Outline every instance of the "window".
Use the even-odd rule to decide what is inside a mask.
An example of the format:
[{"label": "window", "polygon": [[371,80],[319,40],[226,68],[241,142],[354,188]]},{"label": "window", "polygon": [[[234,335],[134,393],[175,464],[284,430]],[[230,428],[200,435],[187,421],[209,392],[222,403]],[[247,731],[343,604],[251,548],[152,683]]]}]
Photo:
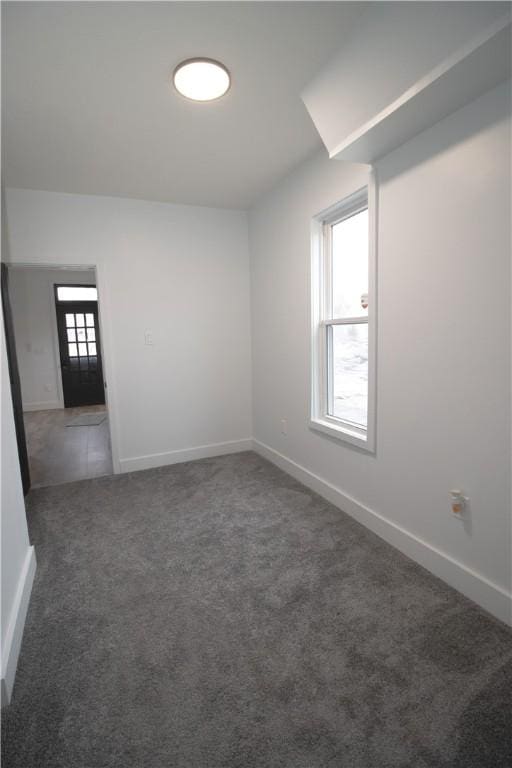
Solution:
[{"label": "window", "polygon": [[65,317],[68,352],[70,358],[83,357],[95,358],[97,354],[96,343],[96,331],[94,319],[94,314],[81,312],[75,313],[70,313],[66,312]]},{"label": "window", "polygon": [[376,309],[375,302],[375,212],[373,185],[352,195],[316,218],[313,224],[312,282],[312,380],[311,427],[368,450],[374,451],[375,366],[374,362]]},{"label": "window", "polygon": [[97,290],[95,286],[57,286],[56,290],[57,292],[57,299],[59,302],[66,301],[76,301],[80,302],[87,301],[97,301]]}]

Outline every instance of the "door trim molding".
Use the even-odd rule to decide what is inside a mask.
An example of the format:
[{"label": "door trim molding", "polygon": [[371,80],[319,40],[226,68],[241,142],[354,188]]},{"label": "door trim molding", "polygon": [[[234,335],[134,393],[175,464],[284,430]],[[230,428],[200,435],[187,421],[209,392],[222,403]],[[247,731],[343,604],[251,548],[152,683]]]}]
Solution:
[{"label": "door trim molding", "polygon": [[[15,431],[21,478],[24,497],[29,492],[31,483],[29,462],[23,413],[23,403],[17,353],[13,314],[9,289],[9,270],[6,262],[1,262],[1,288],[2,310],[4,323],[3,338],[5,345],[7,360],[9,381],[10,385]],[[5,224],[2,214],[2,226]]]}]

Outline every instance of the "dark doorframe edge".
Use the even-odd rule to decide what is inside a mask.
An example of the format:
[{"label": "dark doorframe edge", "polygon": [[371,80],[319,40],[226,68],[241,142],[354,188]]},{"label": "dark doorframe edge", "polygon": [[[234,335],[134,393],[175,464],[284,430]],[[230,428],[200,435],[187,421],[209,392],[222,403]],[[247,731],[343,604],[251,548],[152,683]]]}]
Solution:
[{"label": "dark doorframe edge", "polygon": [[15,428],[24,496],[30,489],[30,474],[24,422],[20,381],[15,342],[14,329],[8,286],[8,269],[6,264],[1,262],[1,294],[4,323],[5,340],[14,416]]}]

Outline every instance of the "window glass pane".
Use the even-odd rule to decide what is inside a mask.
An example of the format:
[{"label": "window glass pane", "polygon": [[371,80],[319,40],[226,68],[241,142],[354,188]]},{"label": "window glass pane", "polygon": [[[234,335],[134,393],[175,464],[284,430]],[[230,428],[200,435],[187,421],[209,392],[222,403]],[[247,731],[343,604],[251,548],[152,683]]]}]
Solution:
[{"label": "window glass pane", "polygon": [[364,316],[368,314],[368,211],[364,210],[332,226],[332,317],[336,318]]},{"label": "window glass pane", "polygon": [[69,343],[68,346],[68,352],[70,357],[76,357],[77,355],[77,347],[76,343]]},{"label": "window glass pane", "polygon": [[74,318],[74,314],[70,313],[72,314],[66,314],[66,326],[69,327],[74,327],[75,323]]},{"label": "window glass pane", "polygon": [[76,334],[75,329],[71,328],[68,328],[67,331],[67,337],[70,342],[76,341]]},{"label": "window glass pane", "polygon": [[94,341],[96,340],[95,335],[95,329],[93,328],[87,328],[87,340],[90,341]]},{"label": "window glass pane", "polygon": [[87,344],[85,343],[79,343],[78,345],[79,355],[80,357],[85,356],[87,356]]},{"label": "window glass pane", "polygon": [[330,415],[366,429],[367,423],[368,376],[368,327],[367,323],[346,325],[336,325],[327,327],[330,365],[329,388]]},{"label": "window glass pane", "polygon": [[86,333],[85,328],[78,328],[77,331],[77,337],[78,341],[85,341],[86,339]]},{"label": "window glass pane", "polygon": [[76,325],[79,326],[84,326],[84,315],[80,313],[77,313],[76,316]]},{"label": "window glass pane", "polygon": [[89,287],[77,286],[59,286],[57,289],[57,296],[59,301],[97,301],[97,289],[93,286]]},{"label": "window glass pane", "polygon": [[89,326],[94,326],[94,315],[92,314],[87,313],[86,316],[86,325]]},{"label": "window glass pane", "polygon": [[89,350],[89,355],[94,356],[96,356],[96,343],[90,343],[88,344]]}]

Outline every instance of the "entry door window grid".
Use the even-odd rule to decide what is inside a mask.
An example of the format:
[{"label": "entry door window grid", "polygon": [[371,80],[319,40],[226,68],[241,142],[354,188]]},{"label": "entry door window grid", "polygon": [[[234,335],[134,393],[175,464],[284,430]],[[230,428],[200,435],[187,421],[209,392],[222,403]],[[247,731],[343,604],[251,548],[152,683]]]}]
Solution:
[{"label": "entry door window grid", "polygon": [[92,357],[96,358],[97,353],[96,348],[96,331],[93,313],[66,313],[66,327],[69,358],[84,357]]},{"label": "entry door window grid", "polygon": [[332,208],[316,220],[316,247],[314,239],[312,295],[313,323],[312,385],[312,403],[311,426],[366,449],[373,450],[373,385],[374,369],[372,356],[374,340],[372,336],[374,312],[374,253],[370,254],[372,244],[370,234],[373,230],[368,198],[368,188],[364,188]]}]

